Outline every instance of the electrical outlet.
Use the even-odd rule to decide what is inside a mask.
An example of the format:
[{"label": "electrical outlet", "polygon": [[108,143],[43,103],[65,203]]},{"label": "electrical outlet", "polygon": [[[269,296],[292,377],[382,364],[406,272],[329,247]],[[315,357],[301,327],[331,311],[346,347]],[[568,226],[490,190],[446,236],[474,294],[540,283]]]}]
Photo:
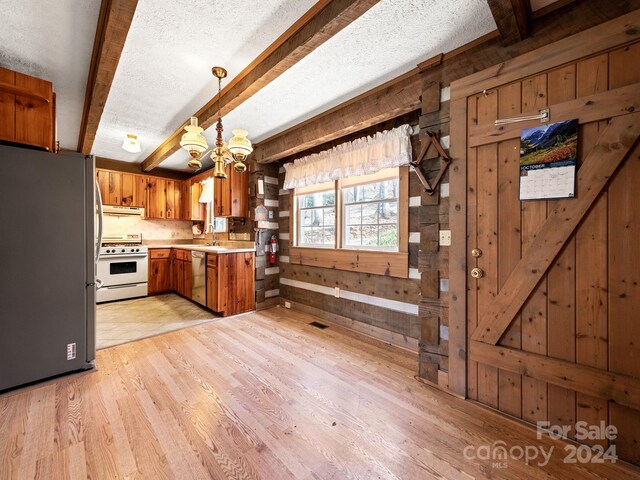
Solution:
[{"label": "electrical outlet", "polygon": [[339,287],[335,287],[335,289],[334,294],[335,298],[340,298],[340,289]]},{"label": "electrical outlet", "polygon": [[451,244],[451,230],[440,230],[439,233],[439,245],[442,246],[450,246]]},{"label": "electrical outlet", "polygon": [[72,360],[76,358],[76,343],[69,343],[71,344],[67,344],[67,360]]},{"label": "electrical outlet", "polygon": [[291,307],[291,303],[287,301],[285,301],[284,304],[285,308],[286,308],[290,309]]}]

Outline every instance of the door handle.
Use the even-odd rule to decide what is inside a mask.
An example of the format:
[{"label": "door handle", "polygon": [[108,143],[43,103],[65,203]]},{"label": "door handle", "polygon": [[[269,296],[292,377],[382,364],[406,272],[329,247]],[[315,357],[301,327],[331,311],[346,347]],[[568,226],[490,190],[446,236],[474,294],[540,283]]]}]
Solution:
[{"label": "door handle", "polygon": [[484,271],[480,268],[476,267],[471,270],[471,276],[476,279],[482,278],[484,275]]}]

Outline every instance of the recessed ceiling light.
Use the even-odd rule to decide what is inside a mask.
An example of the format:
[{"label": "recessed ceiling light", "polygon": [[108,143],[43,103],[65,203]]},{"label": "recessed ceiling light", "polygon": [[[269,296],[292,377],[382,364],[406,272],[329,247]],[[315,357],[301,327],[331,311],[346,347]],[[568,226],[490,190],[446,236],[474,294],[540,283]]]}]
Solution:
[{"label": "recessed ceiling light", "polygon": [[141,152],[141,146],[139,141],[136,135],[131,134],[127,134],[124,140],[122,147],[125,151],[132,153],[137,153]]}]

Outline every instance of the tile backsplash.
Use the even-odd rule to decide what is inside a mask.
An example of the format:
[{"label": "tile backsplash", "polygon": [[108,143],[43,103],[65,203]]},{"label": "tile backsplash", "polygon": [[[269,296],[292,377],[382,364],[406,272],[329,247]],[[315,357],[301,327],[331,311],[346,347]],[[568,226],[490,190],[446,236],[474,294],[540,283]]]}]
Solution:
[{"label": "tile backsplash", "polygon": [[103,221],[104,235],[110,235],[126,233],[142,233],[143,240],[163,240],[174,239],[178,240],[193,239],[192,226],[192,221],[162,220],[147,220],[136,217],[120,217],[105,215]]}]

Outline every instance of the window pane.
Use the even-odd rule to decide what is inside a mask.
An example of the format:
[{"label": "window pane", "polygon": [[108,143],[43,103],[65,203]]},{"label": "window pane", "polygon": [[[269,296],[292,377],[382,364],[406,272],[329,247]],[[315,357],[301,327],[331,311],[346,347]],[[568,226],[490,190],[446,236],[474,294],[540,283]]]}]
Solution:
[{"label": "window pane", "polygon": [[335,207],[333,208],[325,208],[324,211],[324,222],[323,222],[325,227],[330,226],[335,226],[336,219],[335,218]]},{"label": "window pane", "polygon": [[334,245],[335,241],[335,229],[334,227],[330,227],[328,228],[324,228],[323,233],[323,244],[331,246],[332,245]]},{"label": "window pane", "polygon": [[398,204],[395,202],[385,202],[381,204],[379,211],[379,224],[396,224],[398,221]]},{"label": "window pane", "polygon": [[369,246],[373,246],[378,245],[378,226],[366,225],[362,227],[362,245]]},{"label": "window pane", "polygon": [[328,192],[324,192],[322,195],[322,205],[327,206],[335,205],[335,191],[330,191]]},{"label": "window pane", "polygon": [[377,224],[378,220],[378,213],[379,203],[373,203],[371,204],[366,204],[362,205],[362,223],[367,224]]},{"label": "window pane", "polygon": [[397,225],[381,225],[379,233],[379,245],[387,247],[398,247],[398,234]]},{"label": "window pane", "polygon": [[301,213],[302,218],[301,222],[302,226],[311,226],[313,219],[313,210],[303,210]]},{"label": "window pane", "polygon": [[361,243],[361,227],[357,226],[352,226],[348,228],[346,242],[349,245],[360,245]]},{"label": "window pane", "polygon": [[347,205],[346,208],[346,216],[345,220],[347,225],[359,225],[362,220],[362,205]]},{"label": "window pane", "polygon": [[344,199],[345,203],[369,202],[371,201],[397,199],[399,184],[398,179],[385,180],[385,181],[355,186],[344,189]]},{"label": "window pane", "polygon": [[356,201],[355,192],[355,187],[350,187],[352,188],[347,188],[342,191],[344,191],[344,195],[345,203],[353,203]]}]

